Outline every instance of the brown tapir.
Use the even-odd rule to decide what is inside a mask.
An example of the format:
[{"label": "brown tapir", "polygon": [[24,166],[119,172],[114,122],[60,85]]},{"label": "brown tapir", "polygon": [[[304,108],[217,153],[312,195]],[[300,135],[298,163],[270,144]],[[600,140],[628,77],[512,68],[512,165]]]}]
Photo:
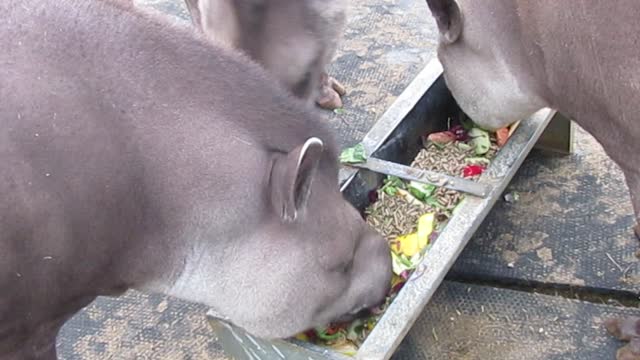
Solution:
[{"label": "brown tapir", "polygon": [[296,96],[310,102],[314,101],[323,108],[332,109],[342,107],[341,96],[346,94],[344,86],[326,73],[326,68],[334,55],[346,23],[347,0],[252,0],[248,1],[226,0],[185,0],[194,25],[212,39],[240,50],[262,65]]},{"label": "brown tapir", "polygon": [[[640,107],[640,6],[637,0],[600,1],[596,0],[542,1],[510,0],[426,0],[440,32],[438,57],[443,66],[445,81],[460,106],[476,123],[489,129],[496,129],[522,119],[544,107],[555,109],[574,120],[600,142],[607,153],[623,170],[637,219],[640,215]],[[640,337],[640,320],[637,320],[636,334]],[[635,225],[635,233],[640,238],[640,225]]]},{"label": "brown tapir", "polygon": [[0,268],[0,359],[55,359],[55,337],[65,321],[99,295],[117,295],[130,288],[166,294],[210,306],[232,322],[261,338],[282,338],[380,303],[390,285],[391,263],[387,242],[367,224],[339,192],[337,146],[332,133],[316,110],[306,106],[273,81],[264,69],[238,52],[213,45],[189,25],[185,29],[117,2],[69,0],[27,0],[0,2]]}]

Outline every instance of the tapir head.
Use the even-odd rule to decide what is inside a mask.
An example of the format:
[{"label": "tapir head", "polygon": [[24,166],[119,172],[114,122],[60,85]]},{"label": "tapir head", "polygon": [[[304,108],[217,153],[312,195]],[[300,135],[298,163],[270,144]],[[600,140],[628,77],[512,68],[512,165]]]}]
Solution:
[{"label": "tapir head", "polygon": [[244,287],[245,294],[239,297],[234,321],[256,335],[267,337],[286,337],[315,326],[324,325],[345,315],[353,314],[382,302],[390,286],[392,269],[389,247],[385,239],[365,223],[359,213],[339,192],[337,156],[319,138],[310,138],[287,153],[276,154],[272,165],[268,187],[270,191],[270,215],[256,241],[257,247],[246,261],[246,268],[251,268],[256,272],[249,275],[251,285]]},{"label": "tapir head", "polygon": [[495,130],[527,117],[547,105],[539,95],[540,86],[536,81],[530,58],[531,52],[525,51],[522,39],[522,28],[519,22],[515,1],[438,0],[426,0],[439,29],[438,57],[443,67],[446,84],[462,110],[478,124],[489,130]]},{"label": "tapir head", "polygon": [[[358,211],[343,197],[338,185],[338,162],[335,146],[328,146],[321,139],[313,137],[283,152],[275,151],[269,154],[271,161],[266,166],[264,177],[251,182],[257,188],[247,189],[247,196],[256,197],[255,204],[260,209],[256,219],[239,220],[242,236],[229,235],[225,245],[214,252],[220,254],[210,261],[218,264],[212,271],[207,259],[187,266],[197,267],[194,272],[207,271],[216,275],[203,274],[186,278],[171,291],[174,295],[210,305],[214,310],[234,324],[257,336],[267,338],[282,338],[353,315],[362,310],[382,303],[391,285],[391,258],[388,244],[385,239],[365,222]],[[194,281],[197,277],[211,279]]]}]

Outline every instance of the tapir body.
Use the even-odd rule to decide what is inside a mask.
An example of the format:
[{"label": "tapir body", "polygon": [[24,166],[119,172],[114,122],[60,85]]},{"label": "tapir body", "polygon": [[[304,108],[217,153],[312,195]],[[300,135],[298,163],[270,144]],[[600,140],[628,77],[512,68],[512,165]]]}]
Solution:
[{"label": "tapir body", "polygon": [[185,0],[194,25],[208,37],[226,46],[238,49],[263,66],[283,85],[295,96],[308,102],[314,102],[324,108],[334,109],[342,106],[341,96],[346,93],[343,85],[328,75],[326,69],[333,57],[345,26],[348,0],[255,0],[247,1],[225,0]]},{"label": "tapir body", "polygon": [[612,3],[594,0],[558,1],[493,0],[480,2],[469,0],[427,0],[441,33],[438,53],[447,85],[462,109],[478,124],[489,129],[496,129],[525,118],[541,108],[548,107],[557,110],[574,120],[600,142],[607,153],[623,170],[630,192],[636,215],[640,214],[640,108],[640,8],[635,0],[620,0]]},{"label": "tapir body", "polygon": [[[629,189],[636,217],[635,234],[640,237],[640,98],[640,4],[634,0],[600,1],[596,0],[543,1],[511,0],[476,1],[472,0],[426,0],[440,30],[438,57],[443,66],[445,81],[459,105],[476,123],[489,129],[497,129],[525,118],[541,108],[552,108],[571,118],[600,142],[606,152],[622,169]],[[639,359],[640,320],[635,318],[611,324],[627,324],[626,331],[632,342],[618,352],[618,360]]]},{"label": "tapir body", "polygon": [[263,68],[235,50],[218,47],[188,26],[184,29],[115,1],[27,0],[0,3],[0,255],[0,359],[55,359],[55,337],[65,321],[99,295],[117,295],[130,288],[169,295],[207,305],[253,334],[268,338],[288,336],[382,302],[390,284],[391,261],[386,241],[365,223],[339,191],[337,149],[333,136],[318,114],[277,85]]}]

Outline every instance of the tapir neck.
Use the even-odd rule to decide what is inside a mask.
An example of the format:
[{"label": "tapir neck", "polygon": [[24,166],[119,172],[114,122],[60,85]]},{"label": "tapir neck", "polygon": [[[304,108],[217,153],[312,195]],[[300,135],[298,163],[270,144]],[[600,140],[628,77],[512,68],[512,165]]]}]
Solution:
[{"label": "tapir neck", "polygon": [[[634,0],[618,0],[613,7],[611,3],[594,0],[563,2],[554,1],[534,2],[522,0],[518,2],[523,29],[522,36],[529,53],[535,61],[534,77],[547,88],[545,95],[551,107],[564,113],[603,143],[609,154],[624,167],[631,160],[622,144],[635,144],[640,136],[640,128],[637,115],[640,110],[640,92],[637,87],[640,81],[640,47],[637,43],[637,35],[640,31],[640,9]],[[630,168],[637,168],[639,161],[634,159]]]},{"label": "tapir neck", "polygon": [[[532,63],[535,67],[534,76],[549,89],[545,95],[551,107],[558,109],[587,127],[591,133],[599,131],[589,119],[594,118],[605,118],[611,115],[619,117],[638,117],[633,113],[625,114],[630,104],[637,103],[637,85],[640,81],[640,48],[637,43],[637,35],[640,31],[640,24],[637,20],[640,10],[634,0],[624,0],[613,6],[609,3],[593,0],[567,2],[545,1],[543,3],[520,0],[518,4],[523,33],[522,38],[529,56],[536,60]],[[608,86],[608,82],[616,82],[616,88],[625,90],[617,94],[610,94],[613,88]]]}]

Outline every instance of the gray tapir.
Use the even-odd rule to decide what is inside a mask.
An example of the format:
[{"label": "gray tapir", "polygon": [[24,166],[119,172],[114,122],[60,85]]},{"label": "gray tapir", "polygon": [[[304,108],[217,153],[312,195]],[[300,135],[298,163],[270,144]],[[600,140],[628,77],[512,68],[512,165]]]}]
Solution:
[{"label": "gray tapir", "polygon": [[210,306],[232,322],[261,338],[283,338],[381,303],[390,285],[391,261],[387,242],[365,222],[339,191],[337,148],[332,132],[318,114],[277,85],[264,69],[236,51],[215,46],[190,26],[182,28],[118,2],[67,0],[0,1],[0,288],[0,359],[54,359],[55,339],[61,325],[98,295],[119,295],[128,288],[161,293]]},{"label": "gray tapir", "polygon": [[344,86],[326,73],[326,68],[334,55],[346,23],[347,0],[252,0],[248,1],[226,0],[185,0],[194,25],[212,39],[226,45],[240,50],[262,65],[296,96],[309,102],[314,101],[323,108],[332,109],[342,107],[341,96],[346,94]]},{"label": "gray tapir", "polygon": [[[445,81],[462,109],[478,124],[489,129],[496,129],[525,118],[541,108],[547,107],[555,109],[574,120],[600,142],[607,153],[623,170],[630,192],[636,218],[640,217],[640,109],[640,5],[637,0],[601,1],[597,0],[539,1],[515,0],[426,0],[440,32],[438,57],[443,66]],[[635,233],[640,238],[640,225],[635,225]],[[640,335],[640,321],[636,332]]]}]

